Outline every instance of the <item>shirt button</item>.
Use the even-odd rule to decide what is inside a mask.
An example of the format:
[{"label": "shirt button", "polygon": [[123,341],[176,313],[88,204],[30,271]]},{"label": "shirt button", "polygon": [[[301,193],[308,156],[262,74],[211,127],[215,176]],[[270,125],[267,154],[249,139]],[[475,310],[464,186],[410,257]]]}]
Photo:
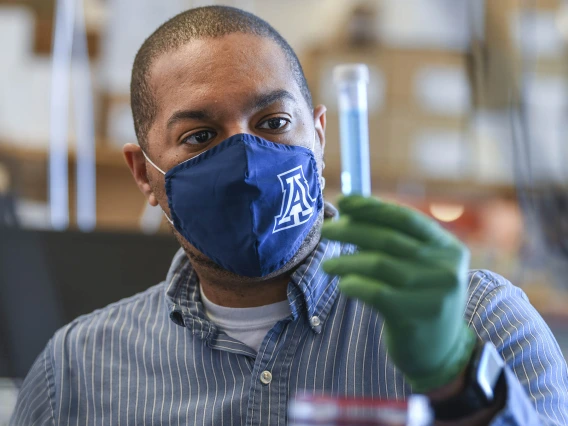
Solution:
[{"label": "shirt button", "polygon": [[310,322],[313,327],[317,327],[321,325],[321,322],[318,316],[313,316],[312,318],[311,316]]},{"label": "shirt button", "polygon": [[261,373],[260,380],[263,384],[268,384],[270,383],[272,379],[272,374],[268,371],[266,370]]}]

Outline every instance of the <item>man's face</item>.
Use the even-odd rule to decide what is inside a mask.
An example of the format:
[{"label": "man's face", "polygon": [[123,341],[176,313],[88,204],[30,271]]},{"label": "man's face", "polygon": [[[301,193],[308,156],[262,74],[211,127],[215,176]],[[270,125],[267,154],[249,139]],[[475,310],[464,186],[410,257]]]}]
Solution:
[{"label": "man's face", "polygon": [[[303,97],[284,52],[273,40],[251,35],[236,33],[219,38],[209,38],[191,41],[176,51],[165,54],[155,60],[150,71],[150,84],[157,106],[157,114],[148,134],[146,153],[160,169],[167,171],[180,163],[209,149],[235,134],[244,133],[252,134],[276,143],[314,148],[318,169],[321,176],[324,141],[325,108],[321,106],[312,111]],[[149,186],[139,185],[152,204],[158,203],[170,218],[170,214],[164,187],[164,176],[152,167],[147,167],[146,172]],[[176,232],[178,238],[192,259],[196,261],[208,260]]]}]

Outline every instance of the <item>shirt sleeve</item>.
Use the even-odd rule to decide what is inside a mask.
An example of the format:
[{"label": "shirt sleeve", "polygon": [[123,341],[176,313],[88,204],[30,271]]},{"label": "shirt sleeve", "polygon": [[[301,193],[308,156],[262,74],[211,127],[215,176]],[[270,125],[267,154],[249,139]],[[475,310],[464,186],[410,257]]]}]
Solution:
[{"label": "shirt sleeve", "polygon": [[55,426],[53,405],[52,404],[54,388],[53,383],[53,370],[51,362],[51,357],[50,342],[41,354],[36,359],[23,383],[19,393],[15,409],[9,423],[10,426],[36,425],[46,425]]},{"label": "shirt sleeve", "polygon": [[492,425],[568,425],[568,379],[567,366],[558,344],[546,323],[530,303],[525,293],[500,276],[486,271],[477,271],[472,277],[470,284],[470,294],[465,317],[469,325],[483,341],[491,341],[507,364],[505,371],[507,395],[505,407],[493,420]]}]

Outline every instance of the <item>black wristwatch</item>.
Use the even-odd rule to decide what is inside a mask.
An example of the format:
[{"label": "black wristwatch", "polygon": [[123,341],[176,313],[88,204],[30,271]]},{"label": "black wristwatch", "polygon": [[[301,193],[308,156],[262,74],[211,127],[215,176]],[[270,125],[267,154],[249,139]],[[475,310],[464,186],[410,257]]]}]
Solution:
[{"label": "black wristwatch", "polygon": [[505,392],[504,362],[495,348],[491,343],[478,341],[478,342],[466,371],[465,384],[464,388],[461,393],[448,399],[432,403],[436,420],[458,420],[470,416],[476,412],[492,405],[496,398],[498,396]]}]

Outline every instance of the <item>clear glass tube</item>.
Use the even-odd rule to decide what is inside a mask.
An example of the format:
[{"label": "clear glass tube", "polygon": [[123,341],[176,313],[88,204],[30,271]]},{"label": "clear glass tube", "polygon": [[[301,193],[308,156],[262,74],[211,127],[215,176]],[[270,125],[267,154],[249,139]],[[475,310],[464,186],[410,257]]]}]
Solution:
[{"label": "clear glass tube", "polygon": [[342,194],[346,195],[357,194],[365,196],[371,196],[371,185],[369,143],[368,118],[367,89],[369,74],[367,66],[363,64],[346,64],[337,66],[334,70],[334,80],[337,87],[339,116],[341,159],[342,172],[341,177]]}]

